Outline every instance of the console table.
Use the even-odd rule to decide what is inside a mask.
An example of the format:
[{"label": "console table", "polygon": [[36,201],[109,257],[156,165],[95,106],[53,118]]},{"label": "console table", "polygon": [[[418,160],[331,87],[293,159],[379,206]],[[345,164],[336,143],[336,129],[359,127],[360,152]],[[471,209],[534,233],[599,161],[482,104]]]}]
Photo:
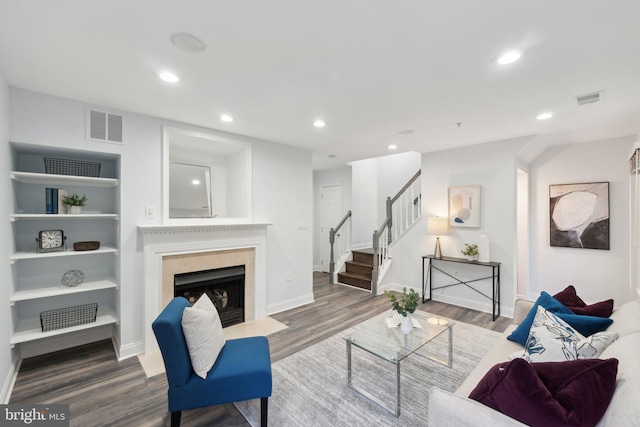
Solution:
[{"label": "console table", "polygon": [[[478,293],[484,297],[492,301],[492,313],[494,322],[500,314],[500,262],[486,262],[470,261],[464,258],[447,257],[435,258],[434,255],[424,255],[422,258],[422,300],[423,304],[427,300],[431,300],[432,290],[443,289],[454,286],[464,285]],[[458,278],[439,268],[437,264],[440,263],[460,263],[468,265],[491,269],[491,275],[463,281]],[[457,282],[435,288],[432,287],[432,275],[434,269],[456,281]],[[490,296],[477,289],[470,284],[477,281],[492,279],[492,295]],[[425,276],[425,260],[429,260],[428,275],[429,298],[425,298],[426,285]]]}]

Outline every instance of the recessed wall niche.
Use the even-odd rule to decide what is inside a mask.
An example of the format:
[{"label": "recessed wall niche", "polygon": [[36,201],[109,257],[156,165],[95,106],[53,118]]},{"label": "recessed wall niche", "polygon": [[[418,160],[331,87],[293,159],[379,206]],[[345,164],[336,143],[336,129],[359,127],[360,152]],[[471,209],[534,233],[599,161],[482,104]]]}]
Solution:
[{"label": "recessed wall niche", "polygon": [[183,223],[188,224],[246,222],[251,222],[252,180],[252,152],[250,143],[214,134],[166,126],[163,129],[163,222],[167,224]]}]

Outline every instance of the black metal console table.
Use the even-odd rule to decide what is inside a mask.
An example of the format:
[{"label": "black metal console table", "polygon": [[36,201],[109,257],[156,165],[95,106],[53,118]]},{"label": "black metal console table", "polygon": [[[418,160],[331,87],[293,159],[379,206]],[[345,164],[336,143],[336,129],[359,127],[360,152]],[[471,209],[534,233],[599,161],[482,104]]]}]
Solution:
[{"label": "black metal console table", "polygon": [[[431,300],[432,290],[442,289],[463,284],[486,298],[492,300],[492,312],[494,322],[500,314],[500,262],[486,262],[470,261],[464,258],[447,257],[443,256],[440,260],[432,255],[424,255],[422,258],[422,300],[423,304],[427,300]],[[492,268],[491,276],[489,276],[463,281],[434,265],[434,262],[460,263],[474,266]],[[435,288],[432,287],[432,274],[434,269],[444,274],[457,282]],[[492,279],[492,295],[489,296],[469,284],[487,279]],[[429,292],[429,298],[425,298],[426,285],[425,276],[425,260],[429,260],[428,280]]]}]

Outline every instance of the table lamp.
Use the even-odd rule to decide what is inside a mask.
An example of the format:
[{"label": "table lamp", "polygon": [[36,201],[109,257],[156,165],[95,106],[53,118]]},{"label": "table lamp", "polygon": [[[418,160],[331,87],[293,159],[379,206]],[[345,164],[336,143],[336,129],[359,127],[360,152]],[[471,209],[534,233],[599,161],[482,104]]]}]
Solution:
[{"label": "table lamp", "polygon": [[434,259],[442,259],[442,255],[439,237],[448,234],[448,218],[440,217],[428,217],[427,220],[427,231],[429,234],[436,235],[436,243],[434,251]]}]

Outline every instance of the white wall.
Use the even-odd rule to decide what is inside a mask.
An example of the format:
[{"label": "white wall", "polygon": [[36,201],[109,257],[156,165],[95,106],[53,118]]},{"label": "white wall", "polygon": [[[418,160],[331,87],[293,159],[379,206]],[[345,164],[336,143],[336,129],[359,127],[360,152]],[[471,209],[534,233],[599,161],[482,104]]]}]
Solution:
[{"label": "white wall", "polygon": [[378,200],[377,183],[377,177],[378,171],[376,159],[370,159],[353,162],[351,163],[352,171],[352,245],[356,248],[368,248],[372,246],[372,237],[373,233],[379,226],[377,215]]},{"label": "white wall", "polygon": [[[612,140],[559,146],[550,148],[530,164],[532,210],[531,215],[530,276],[529,298],[535,298],[543,290],[553,294],[571,284],[575,286],[579,295],[586,301],[594,302],[612,298],[618,305],[630,299],[632,294],[629,278],[629,259],[630,243],[629,220],[629,178],[628,157],[635,139],[630,137]],[[610,250],[600,250],[550,247],[549,242],[549,185],[556,184],[598,182],[609,181],[610,205]]]},{"label": "white wall", "polygon": [[[253,145],[253,219],[274,222],[269,230],[267,248],[269,259],[267,274],[267,310],[289,308],[289,304],[310,299],[312,294],[312,240],[310,230],[297,230],[297,220],[312,221],[312,176],[311,153],[307,151],[171,121],[128,112],[116,111],[124,116],[125,145],[101,143],[85,140],[85,111],[88,104],[13,88],[10,91],[10,141],[114,153],[121,155],[121,257],[122,273],[121,280],[120,347],[126,354],[135,354],[141,347],[143,332],[143,314],[139,309],[143,296],[143,271],[142,242],[137,226],[143,224],[161,224],[162,215],[162,126],[167,125],[239,139]],[[156,219],[144,219],[145,206],[155,206]],[[291,272],[292,282],[284,282],[286,271]]]},{"label": "white wall", "polygon": [[342,206],[343,214],[346,214],[352,207],[352,173],[351,166],[345,166],[345,167],[327,170],[317,171],[313,172],[314,215],[313,222],[313,237],[314,241],[313,260],[314,269],[321,272],[321,266],[322,250],[321,245],[324,241],[322,238],[321,225],[319,221],[321,213],[321,187],[327,185],[341,185],[342,189]]},{"label": "white wall", "polygon": [[[10,279],[12,275],[10,265],[7,261],[12,253],[12,229],[8,219],[13,206],[11,192],[11,182],[7,178],[11,169],[11,156],[8,142],[9,138],[9,89],[2,74],[0,76],[0,173],[5,179],[0,180],[0,198],[6,202],[0,205],[0,218],[4,218],[4,221],[0,221],[0,235],[4,244],[0,246],[0,271],[0,276],[6,279],[0,281],[0,295],[7,296],[11,294],[12,284]],[[8,403],[8,390],[11,385],[14,369],[12,352],[8,343],[12,333],[12,325],[8,301],[3,301],[4,308],[0,312],[0,404]]]}]

